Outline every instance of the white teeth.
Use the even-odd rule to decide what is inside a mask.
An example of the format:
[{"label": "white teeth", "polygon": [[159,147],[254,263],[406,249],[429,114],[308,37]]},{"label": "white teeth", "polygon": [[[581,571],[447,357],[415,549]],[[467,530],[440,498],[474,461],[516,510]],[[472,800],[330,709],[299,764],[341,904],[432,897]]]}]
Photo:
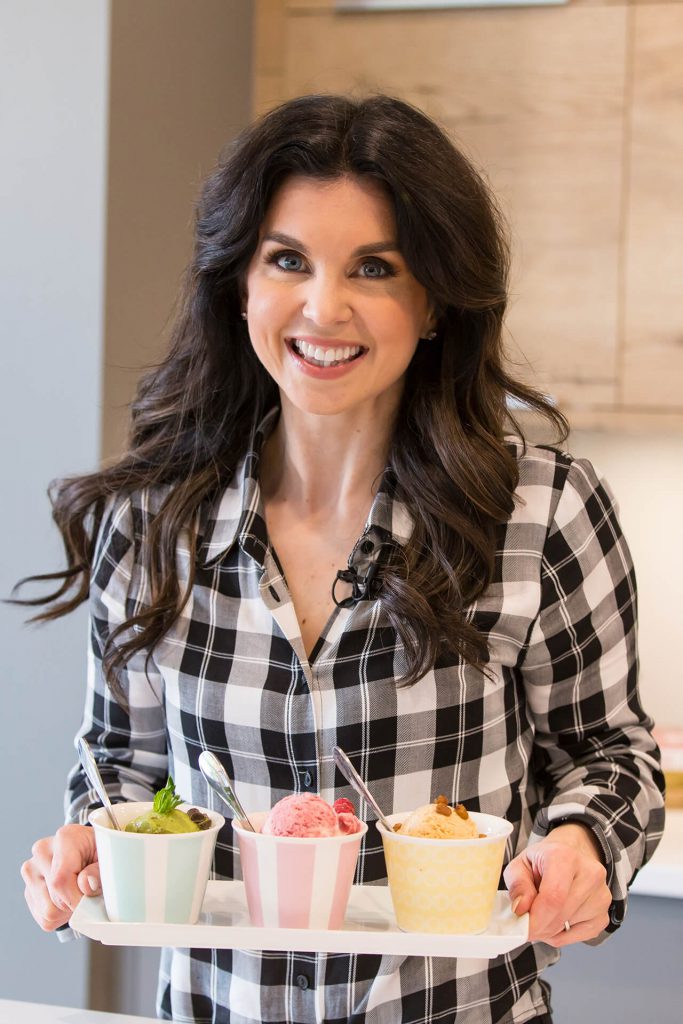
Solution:
[{"label": "white teeth", "polygon": [[324,348],[320,346],[315,346],[303,340],[293,339],[294,348],[305,360],[315,365],[328,367],[351,360],[361,352],[361,346],[349,346],[333,348]]}]

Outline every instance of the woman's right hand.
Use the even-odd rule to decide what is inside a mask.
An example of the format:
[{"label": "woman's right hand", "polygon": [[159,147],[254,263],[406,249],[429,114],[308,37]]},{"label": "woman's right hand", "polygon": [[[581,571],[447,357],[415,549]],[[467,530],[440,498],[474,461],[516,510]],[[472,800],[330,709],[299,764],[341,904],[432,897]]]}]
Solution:
[{"label": "woman's right hand", "polygon": [[101,892],[99,868],[93,827],[70,824],[62,827],[52,836],[38,840],[32,847],[32,857],[21,866],[21,874],[25,884],[25,898],[32,915],[43,930],[52,931],[67,923],[83,895],[94,896]]}]

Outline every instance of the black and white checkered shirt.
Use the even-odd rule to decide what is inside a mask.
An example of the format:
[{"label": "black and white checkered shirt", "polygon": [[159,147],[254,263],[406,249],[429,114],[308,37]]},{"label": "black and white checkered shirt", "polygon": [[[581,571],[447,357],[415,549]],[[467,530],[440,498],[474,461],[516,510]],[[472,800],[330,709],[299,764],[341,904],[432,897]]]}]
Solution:
[{"label": "black and white checkered shirt", "polygon": [[[605,849],[613,898],[611,928],[623,917],[628,883],[656,844],[664,821],[656,749],[637,695],[634,576],[611,496],[588,463],[547,448],[516,446],[521,474],[515,511],[500,533],[493,583],[471,611],[490,648],[489,677],[445,655],[414,687],[396,688],[402,650],[378,599],[335,609],[310,659],[306,657],[293,605],[267,536],[258,481],[258,458],[272,415],[254,435],[254,444],[219,501],[198,516],[199,551],[191,597],[179,619],[155,650],[146,673],[144,653],[134,656],[124,673],[130,708],[124,713],[103,682],[100,653],[109,630],[150,601],[140,553],[163,492],[148,491],[111,502],[103,522],[92,575],[89,680],[83,733],[92,744],[113,800],[148,800],[171,772],[182,797],[198,805],[217,806],[198,768],[198,756],[205,747],[219,754],[246,809],[266,809],[292,790],[318,792],[329,801],[343,795],[358,800],[334,767],[332,751],[337,743],[350,755],[386,814],[414,808],[441,793],[474,809],[506,817],[515,824],[505,861],[566,816],[589,823]],[[163,1019],[222,1024],[309,1024],[313,1022],[486,1024],[530,1021],[547,1010],[547,996],[538,974],[559,955],[546,944],[528,944],[493,960],[383,956],[379,937],[376,955],[323,955],[232,950],[168,949],[162,956],[158,1011]],[[412,526],[405,510],[384,486],[375,499],[355,561],[360,571],[384,541],[405,542]],[[372,810],[362,804],[358,811],[370,826],[358,863],[356,883],[386,883],[385,864]],[[97,800],[78,769],[73,770],[67,797],[67,820],[82,822]],[[240,862],[229,821],[217,841],[215,878],[240,878]],[[177,563],[182,588],[189,564],[187,534],[178,544]]]}]

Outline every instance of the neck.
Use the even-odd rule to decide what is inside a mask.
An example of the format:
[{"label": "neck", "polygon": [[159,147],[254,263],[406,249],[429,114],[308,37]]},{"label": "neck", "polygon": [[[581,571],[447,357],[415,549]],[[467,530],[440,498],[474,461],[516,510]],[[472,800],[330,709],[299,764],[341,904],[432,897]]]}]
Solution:
[{"label": "neck", "polygon": [[368,507],[376,491],[387,460],[395,417],[382,417],[358,410],[332,415],[316,415],[302,412],[293,406],[282,395],[282,411],[278,424],[264,447],[260,474],[263,496],[266,503],[287,502],[303,516],[322,514],[335,518],[360,505]]}]

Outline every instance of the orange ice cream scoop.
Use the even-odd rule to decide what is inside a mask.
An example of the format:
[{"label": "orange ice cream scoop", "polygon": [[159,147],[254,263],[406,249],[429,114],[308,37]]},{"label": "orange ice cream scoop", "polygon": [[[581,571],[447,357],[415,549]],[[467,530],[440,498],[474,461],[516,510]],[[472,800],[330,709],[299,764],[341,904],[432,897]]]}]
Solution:
[{"label": "orange ice cream scoop", "polygon": [[445,796],[438,796],[435,802],[419,807],[410,814],[398,830],[399,834],[422,838],[445,839],[466,839],[477,838],[479,834],[477,827],[461,803],[453,807],[449,805]]}]

